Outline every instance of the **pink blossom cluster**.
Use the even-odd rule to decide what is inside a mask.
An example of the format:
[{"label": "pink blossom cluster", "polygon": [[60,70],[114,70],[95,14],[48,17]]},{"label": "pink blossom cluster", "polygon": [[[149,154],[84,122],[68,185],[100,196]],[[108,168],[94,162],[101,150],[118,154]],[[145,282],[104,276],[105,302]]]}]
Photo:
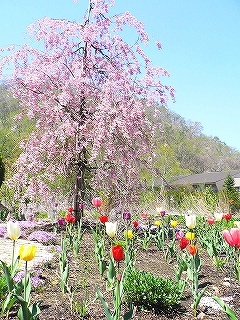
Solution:
[{"label": "pink blossom cluster", "polygon": [[[15,197],[37,199],[41,196],[47,199],[52,191],[51,186],[60,177],[69,176],[76,172],[76,164],[85,150],[87,154],[87,169],[93,172],[91,183],[93,188],[100,188],[110,192],[114,188],[126,199],[140,188],[140,168],[145,168],[150,170],[151,166],[143,155],[153,157],[155,134],[159,127],[156,119],[155,125],[147,119],[146,107],[154,107],[158,104],[166,105],[169,95],[174,98],[174,88],[162,84],[161,77],[170,75],[163,68],[155,67],[144,52],[142,45],[147,43],[149,39],[143,24],[128,12],[123,14],[104,18],[114,1],[94,0],[88,15],[82,23],[46,18],[37,21],[28,28],[29,33],[43,46],[41,50],[25,45],[18,49],[13,50],[12,54],[3,59],[0,64],[0,75],[7,63],[14,66],[11,81],[13,94],[18,99],[23,109],[19,119],[24,115],[33,120],[36,126],[29,138],[21,144],[22,152],[15,165],[16,173],[8,182],[9,186],[15,189]],[[125,26],[134,28],[138,40],[132,45],[125,42],[121,36]]]}]

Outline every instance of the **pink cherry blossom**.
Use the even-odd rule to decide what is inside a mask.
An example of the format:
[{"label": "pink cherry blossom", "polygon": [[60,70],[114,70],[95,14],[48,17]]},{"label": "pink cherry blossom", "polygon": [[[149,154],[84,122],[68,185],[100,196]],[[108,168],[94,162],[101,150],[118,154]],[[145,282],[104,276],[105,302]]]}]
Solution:
[{"label": "pink cherry blossom", "polygon": [[[165,69],[155,66],[142,48],[150,41],[143,24],[128,12],[110,17],[108,12],[115,1],[105,0],[97,0],[89,8],[88,13],[81,22],[53,19],[47,17],[37,21],[28,27],[30,37],[40,43],[35,47],[26,44],[19,48],[9,47],[10,52],[0,62],[0,76],[6,65],[10,65],[12,72],[9,82],[14,97],[18,99],[22,110],[20,117],[26,116],[33,121],[34,129],[28,138],[21,143],[22,152],[15,164],[15,175],[6,183],[10,188],[14,188],[16,198],[27,198],[48,201],[50,195],[57,197],[60,191],[68,197],[74,196],[74,212],[79,212],[79,203],[85,203],[86,180],[93,190],[101,189],[110,194],[114,189],[115,203],[124,196],[124,201],[135,201],[137,195],[143,187],[140,177],[141,168],[152,170],[151,165],[143,159],[143,154],[152,156],[154,148],[154,140],[160,126],[156,117],[154,124],[147,119],[147,108],[155,109],[157,105],[167,105],[169,97],[174,98],[174,88],[162,84],[162,76],[170,76]],[[125,25],[136,31],[136,40],[128,44],[122,39]],[[67,183],[63,186],[59,182],[65,179]],[[160,41],[156,44],[160,48]]]}]

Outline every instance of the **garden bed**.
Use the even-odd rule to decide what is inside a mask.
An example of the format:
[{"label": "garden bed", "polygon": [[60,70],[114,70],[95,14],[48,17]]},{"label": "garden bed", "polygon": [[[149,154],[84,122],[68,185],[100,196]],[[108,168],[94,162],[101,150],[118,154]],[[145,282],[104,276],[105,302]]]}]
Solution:
[{"label": "garden bed", "polygon": [[[72,301],[69,293],[62,294],[60,286],[58,254],[55,252],[54,258],[41,264],[38,268],[43,269],[39,276],[45,283],[32,291],[32,301],[42,301],[41,308],[40,320],[46,320],[63,319],[67,320],[82,319],[97,320],[106,319],[102,305],[96,294],[96,286],[103,292],[106,300],[109,304],[110,308],[112,307],[112,297],[110,293],[106,291],[106,283],[105,274],[101,280],[94,254],[94,244],[92,232],[89,228],[86,228],[83,237],[80,250],[77,259],[71,252],[69,255],[69,286],[72,292]],[[201,273],[199,277],[200,288],[207,286],[207,289],[198,307],[197,316],[200,319],[216,319],[227,320],[228,318],[221,308],[210,296],[213,295],[220,297],[225,300],[234,311],[240,320],[240,288],[239,284],[234,278],[231,284],[229,268],[217,269],[205,250],[199,248],[199,254],[202,261],[202,266]],[[165,278],[170,277],[174,279],[174,267],[176,267],[176,260],[170,258],[167,264],[162,251],[158,249],[154,243],[152,243],[144,250],[138,245],[135,265],[137,269],[150,272],[155,275]],[[133,319],[140,320],[150,320],[157,319],[162,320],[173,319],[180,320],[193,319],[193,310],[192,308],[193,300],[191,291],[186,287],[182,298],[179,305],[175,306],[171,312],[165,311],[161,313],[152,311],[142,310],[135,308]],[[9,319],[13,320],[17,319],[16,310],[10,310]],[[48,232],[53,231],[54,225],[48,224],[46,227]],[[37,227],[44,231],[44,225]],[[60,233],[64,232],[63,230],[58,233],[60,240]],[[55,247],[61,243],[55,243]],[[86,305],[86,310],[82,309]]]}]

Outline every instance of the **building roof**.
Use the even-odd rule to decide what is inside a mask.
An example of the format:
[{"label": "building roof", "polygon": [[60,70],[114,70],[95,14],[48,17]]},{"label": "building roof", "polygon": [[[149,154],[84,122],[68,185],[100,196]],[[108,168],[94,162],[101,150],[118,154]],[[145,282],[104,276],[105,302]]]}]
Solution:
[{"label": "building roof", "polygon": [[240,178],[240,170],[231,170],[229,171],[209,172],[205,172],[203,173],[185,176],[182,176],[175,179],[171,184],[174,185],[185,185],[189,184],[194,185],[216,185],[218,189],[218,190],[222,189],[224,182],[224,181],[228,174],[229,174],[234,178]]}]

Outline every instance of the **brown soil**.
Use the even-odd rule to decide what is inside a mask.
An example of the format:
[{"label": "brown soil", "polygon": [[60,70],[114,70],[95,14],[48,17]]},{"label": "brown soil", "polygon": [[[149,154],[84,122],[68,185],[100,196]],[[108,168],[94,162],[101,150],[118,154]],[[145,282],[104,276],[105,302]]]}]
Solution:
[{"label": "brown soil", "polygon": [[[69,286],[73,292],[72,307],[71,311],[71,298],[68,293],[64,294],[60,290],[58,271],[58,258],[43,265],[43,272],[42,276],[46,282],[41,289],[35,290],[32,294],[32,301],[42,301],[41,308],[40,320],[54,320],[59,319],[69,320],[82,319],[95,320],[106,319],[103,308],[100,302],[96,297],[96,292],[95,287],[98,286],[111,308],[111,296],[106,290],[106,284],[105,279],[100,279],[99,273],[93,250],[93,238],[90,230],[87,230],[84,235],[78,258],[74,258],[71,254],[69,257]],[[201,249],[200,256],[203,263],[200,278],[200,288],[208,286],[207,290],[204,297],[209,296],[213,294],[220,297],[231,297],[229,305],[234,311],[238,319],[240,319],[240,297],[239,284],[234,278],[231,291],[229,285],[229,269],[225,268],[222,270],[217,269],[204,251]],[[177,263],[174,259],[166,263],[162,252],[158,250],[153,243],[144,251],[139,246],[136,257],[136,268],[153,273],[164,278],[171,277],[174,279],[174,267]],[[170,313],[156,314],[152,311],[146,311],[135,309],[133,319],[138,320],[165,320],[169,319],[182,320],[187,320],[194,319],[192,306],[193,300],[191,293],[186,286],[186,289],[179,305]],[[209,320],[211,319],[228,320],[227,315],[220,309],[215,309],[208,303],[205,305],[200,305],[197,314],[197,318]],[[84,317],[79,314],[80,307],[84,305],[87,301],[87,309]],[[13,320],[17,319],[16,311],[12,310],[9,315],[9,319]]]}]

